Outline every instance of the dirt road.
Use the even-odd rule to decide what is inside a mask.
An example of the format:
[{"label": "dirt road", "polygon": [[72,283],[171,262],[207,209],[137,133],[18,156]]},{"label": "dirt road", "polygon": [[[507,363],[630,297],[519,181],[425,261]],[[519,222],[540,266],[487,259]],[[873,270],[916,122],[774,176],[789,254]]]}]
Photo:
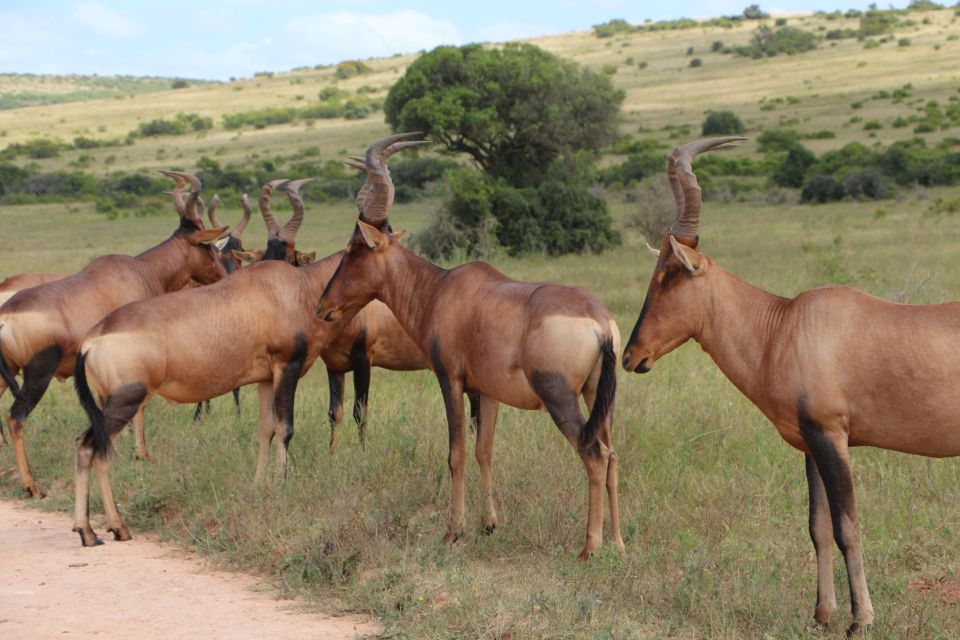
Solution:
[{"label": "dirt road", "polygon": [[46,513],[0,501],[0,638],[7,640],[37,640],[56,638],[146,639],[151,638],[309,639],[322,640],[352,638],[380,631],[372,621],[355,617],[332,618],[302,611],[302,604],[294,600],[278,600],[256,589],[258,580],[246,575],[206,570],[203,561],[172,545],[162,544],[140,534],[132,541],[117,544],[109,535],[102,546],[82,549],[76,534],[71,533],[71,518],[63,514]]}]

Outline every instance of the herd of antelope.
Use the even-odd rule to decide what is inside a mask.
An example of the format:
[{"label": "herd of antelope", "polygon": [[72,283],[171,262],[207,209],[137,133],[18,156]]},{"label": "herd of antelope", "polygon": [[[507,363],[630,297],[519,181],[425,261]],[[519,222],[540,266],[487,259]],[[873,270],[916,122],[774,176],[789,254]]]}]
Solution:
[{"label": "herd of antelope", "polygon": [[[110,255],[97,258],[76,274],[14,275],[0,284],[0,395],[9,387],[15,399],[6,419],[23,491],[42,496],[31,474],[24,442],[24,423],[53,379],[74,376],[77,395],[91,425],[76,441],[75,528],[84,546],[101,544],[87,517],[90,468],[96,468],[109,530],[118,541],[131,538],[113,498],[109,474],[112,445],[128,421],[134,421],[137,456],[152,461],[144,436],[143,407],[155,394],[177,403],[202,403],[248,384],[258,384],[260,446],[255,478],[264,482],[272,442],[276,440],[274,473],[281,479],[291,438],[297,383],[320,357],[329,372],[331,453],[343,415],[344,374],[353,370],[356,390],[354,414],[363,440],[371,366],[404,371],[430,368],[436,374],[446,411],[452,491],[445,541],[454,542],[464,533],[465,394],[470,401],[483,499],[482,529],[492,532],[497,522],[490,471],[499,403],[523,409],[545,410],[584,463],[589,489],[586,539],[578,557],[585,561],[601,543],[606,489],[612,544],[623,554],[618,505],[618,459],[611,440],[620,334],[611,313],[590,293],[578,287],[515,281],[482,261],[442,270],[400,245],[388,219],[395,190],[386,162],[394,153],[426,143],[414,133],[388,136],[346,162],[366,175],[356,199],[359,217],[345,250],[319,260],[295,249],[295,237],[305,215],[299,189],[307,180],[273,180],[262,187],[258,205],[269,234],[266,250],[245,250],[241,238],[252,214],[245,194],[243,219],[232,232],[217,219],[217,195],[206,209],[212,228],[204,227],[200,180],[189,174],[167,170],[180,223],[171,237],[136,257]],[[804,453],[809,495],[809,530],[816,552],[818,581],[815,620],[825,625],[837,608],[832,571],[832,543],[843,555],[849,578],[854,632],[872,623],[874,615],[864,573],[849,447],[865,445],[935,457],[960,456],[960,397],[951,387],[960,377],[960,359],[953,356],[960,337],[960,304],[898,305],[847,287],[824,287],[786,300],[736,278],[699,251],[701,192],[691,166],[695,155],[745,139],[730,137],[693,142],[675,149],[666,163],[678,214],[661,241],[645,301],[621,359],[624,370],[647,374],[658,359],[692,338],[697,341],[734,385],[760,409],[787,443]],[[270,207],[270,198],[280,188],[291,201],[294,216],[281,228]]]}]

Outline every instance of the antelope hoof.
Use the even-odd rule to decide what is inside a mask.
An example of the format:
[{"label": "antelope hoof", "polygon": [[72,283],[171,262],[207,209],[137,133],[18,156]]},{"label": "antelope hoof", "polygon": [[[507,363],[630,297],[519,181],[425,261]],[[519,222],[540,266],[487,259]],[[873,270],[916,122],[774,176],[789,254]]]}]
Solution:
[{"label": "antelope hoof", "polygon": [[38,488],[35,484],[29,486],[21,487],[25,498],[35,498],[42,499],[46,497],[46,494],[38,489]]},{"label": "antelope hoof", "polygon": [[622,540],[618,540],[614,542],[614,547],[621,559],[626,559],[626,551],[624,542]]},{"label": "antelope hoof", "polygon": [[581,551],[578,556],[578,561],[585,562],[589,560],[592,554],[592,550],[586,547],[584,547]]},{"label": "antelope hoof", "polygon": [[493,534],[496,528],[496,523],[495,522],[491,523],[483,523],[481,531],[483,535],[489,535]]},{"label": "antelope hoof", "polygon": [[458,542],[463,536],[462,532],[450,532],[448,531],[443,538],[443,542],[448,545],[452,545]]},{"label": "antelope hoof", "polygon": [[817,607],[815,610],[815,614],[814,618],[816,623],[825,627],[828,625],[833,613],[834,613],[835,609],[826,607]]},{"label": "antelope hoof", "polygon": [[158,464],[157,459],[152,456],[148,451],[143,453],[135,453],[135,459],[141,461],[145,461],[152,465]]},{"label": "antelope hoof", "polygon": [[102,545],[103,541],[97,537],[95,533],[89,525],[83,528],[79,527],[74,527],[72,530],[80,535],[82,546],[87,547]]},{"label": "antelope hoof", "polygon": [[109,532],[113,533],[115,541],[127,541],[133,538],[132,537],[126,525],[122,524],[115,528],[108,528]]}]

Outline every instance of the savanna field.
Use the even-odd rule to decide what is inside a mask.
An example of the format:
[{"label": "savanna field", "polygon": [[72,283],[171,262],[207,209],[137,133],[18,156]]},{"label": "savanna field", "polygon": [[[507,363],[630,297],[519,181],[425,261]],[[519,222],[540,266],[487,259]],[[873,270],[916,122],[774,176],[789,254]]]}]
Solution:
[{"label": "savanna field", "polygon": [[[146,412],[147,439],[158,465],[135,461],[131,429],[119,441],[112,473],[120,511],[135,536],[149,530],[213,558],[220,565],[272,575],[280,595],[303,594],[325,611],[368,611],[382,620],[387,638],[756,638],[841,637],[850,617],[843,558],[834,552],[839,613],[828,630],[811,629],[816,590],[815,554],[807,532],[807,489],[802,459],[692,341],[664,358],[645,377],[620,372],[613,440],[620,457],[620,509],[627,554],[622,560],[607,543],[585,565],[575,559],[583,539],[587,500],[584,467],[546,414],[501,407],[495,444],[494,475],[498,528],[491,536],[481,535],[479,474],[470,454],[467,469],[467,536],[452,548],[443,544],[450,490],[443,402],[433,373],[373,371],[366,450],[361,449],[354,423],[345,420],[337,455],[328,453],[327,382],[320,361],[299,384],[287,479],[282,485],[254,487],[256,393],[244,388],[239,421],[228,398],[216,399],[206,420],[193,422],[193,408],[152,401]],[[697,138],[707,110],[731,110],[740,117],[751,140],[714,156],[760,158],[755,139],[766,130],[788,128],[807,136],[803,145],[817,154],[857,141],[870,148],[919,135],[929,147],[960,133],[960,124],[924,132],[893,122],[960,100],[960,16],[952,9],[911,13],[892,39],[868,48],[859,39],[822,40],[815,51],[760,59],[724,54],[711,44],[746,45],[756,24],[623,33],[600,39],[590,30],[536,39],[534,44],[605,74],[625,92],[620,133],[673,145]],[[845,283],[909,304],[960,300],[960,188],[899,185],[886,199],[799,204],[799,189],[771,188],[758,178],[705,189],[700,248],[728,271],[764,289],[787,297],[824,284]],[[389,131],[379,110],[357,119],[335,118],[231,129],[220,126],[224,116],[269,107],[302,106],[328,86],[381,99],[416,56],[366,60],[372,72],[339,80],[333,67],[279,72],[226,83],[192,83],[174,90],[132,89],[106,97],[0,110],[0,148],[33,140],[121,139],[141,123],[187,111],[214,120],[213,128],[177,136],[139,137],[130,145],[61,150],[55,157],[13,160],[43,170],[82,170],[94,176],[171,167],[195,171],[201,158],[250,166],[280,156],[320,165],[358,152]],[[871,638],[960,638],[960,461],[930,459],[870,449],[855,449],[853,459],[866,572],[877,617]],[[92,200],[0,204],[0,274],[75,271],[101,253],[137,253],[167,238],[177,225],[173,209],[104,208]],[[579,285],[593,292],[611,310],[625,339],[636,321],[654,262],[633,223],[639,207],[628,187],[612,185],[602,190],[623,243],[607,253],[560,256],[493,254],[489,261],[513,278]],[[87,425],[70,383],[54,384],[25,426],[33,473],[48,497],[33,504],[40,509],[72,511],[73,440]],[[348,199],[320,201],[306,187],[307,213],[296,247],[323,256],[343,247],[353,228],[357,208]],[[83,93],[82,79],[0,76],[0,94]],[[441,197],[435,194],[392,209],[392,225],[416,235],[428,225]],[[788,15],[788,24],[817,33],[858,26],[856,19]],[[0,449],[0,494],[21,500],[12,451]],[[256,217],[245,234],[245,246],[262,248],[266,233]],[[239,220],[239,203],[225,200],[218,213],[226,224]],[[608,152],[601,164],[616,166],[625,156]],[[275,207],[284,218],[290,209],[277,197]],[[99,514],[99,492],[92,491],[92,511]]]}]

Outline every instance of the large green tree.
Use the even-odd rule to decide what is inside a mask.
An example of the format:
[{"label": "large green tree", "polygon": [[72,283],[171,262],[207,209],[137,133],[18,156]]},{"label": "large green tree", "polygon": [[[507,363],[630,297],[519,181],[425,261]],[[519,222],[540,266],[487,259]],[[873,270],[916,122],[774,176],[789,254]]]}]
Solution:
[{"label": "large green tree", "polygon": [[616,125],[623,92],[614,88],[608,78],[557,57],[531,44],[511,43],[499,48],[473,44],[461,47],[441,46],[419,57],[389,92],[384,108],[387,121],[394,130],[424,131],[451,152],[469,154],[485,172],[517,186],[530,186],[539,181],[554,160],[578,150],[598,150],[613,142],[617,134]]}]

